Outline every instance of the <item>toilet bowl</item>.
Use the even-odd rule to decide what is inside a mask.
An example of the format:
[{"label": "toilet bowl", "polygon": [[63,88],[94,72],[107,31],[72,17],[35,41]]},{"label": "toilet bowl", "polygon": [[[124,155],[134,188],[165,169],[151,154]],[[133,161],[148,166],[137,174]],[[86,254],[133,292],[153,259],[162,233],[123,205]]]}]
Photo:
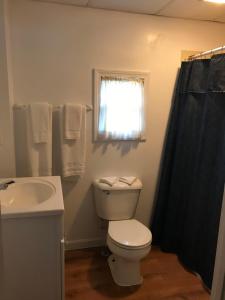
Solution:
[{"label": "toilet bowl", "polygon": [[127,286],[138,285],[142,283],[143,279],[140,273],[140,260],[146,256],[149,252],[151,248],[152,235],[149,229],[138,221],[134,219],[128,219],[130,220],[112,221],[109,222],[109,226],[107,238],[107,244],[112,253],[108,259],[109,266],[114,280],[118,285],[123,286]]},{"label": "toilet bowl", "polygon": [[130,185],[118,181],[112,187],[106,184],[97,179],[93,182],[94,186],[94,197],[97,215],[101,218],[109,221],[109,224],[107,238],[107,244],[112,253],[108,260],[109,265],[113,279],[119,286],[127,286],[138,285],[142,283],[143,279],[140,273],[140,260],[148,254],[151,248],[152,235],[149,229],[141,223],[133,218],[137,205],[140,193],[142,189],[142,182],[138,178]]}]

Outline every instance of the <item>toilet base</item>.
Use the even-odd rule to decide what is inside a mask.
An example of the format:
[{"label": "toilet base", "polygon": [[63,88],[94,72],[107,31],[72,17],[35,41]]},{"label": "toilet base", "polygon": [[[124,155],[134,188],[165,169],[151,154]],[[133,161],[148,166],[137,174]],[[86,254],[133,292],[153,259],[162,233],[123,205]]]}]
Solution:
[{"label": "toilet base", "polygon": [[114,282],[118,285],[121,286],[126,286],[141,285],[143,281],[143,277],[140,274],[140,261],[130,261],[120,257],[114,254],[113,254],[108,257],[108,262]]}]

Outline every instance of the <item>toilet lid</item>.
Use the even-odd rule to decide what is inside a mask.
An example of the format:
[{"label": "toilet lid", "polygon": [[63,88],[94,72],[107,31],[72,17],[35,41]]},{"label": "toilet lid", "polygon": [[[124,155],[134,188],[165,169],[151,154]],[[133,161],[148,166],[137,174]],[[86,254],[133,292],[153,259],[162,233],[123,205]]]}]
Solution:
[{"label": "toilet lid", "polygon": [[138,221],[134,219],[128,219],[130,220],[115,221],[111,221],[109,222],[109,226],[108,233],[111,239],[113,240],[117,243],[125,246],[134,247],[138,247],[146,245],[151,243],[152,239],[152,235],[149,229]]}]

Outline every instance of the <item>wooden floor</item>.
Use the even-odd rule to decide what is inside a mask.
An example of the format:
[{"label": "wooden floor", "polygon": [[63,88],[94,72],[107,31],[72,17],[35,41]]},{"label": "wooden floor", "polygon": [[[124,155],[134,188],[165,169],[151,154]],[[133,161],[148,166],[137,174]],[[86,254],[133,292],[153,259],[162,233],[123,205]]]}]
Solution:
[{"label": "wooden floor", "polygon": [[142,285],[138,287],[118,287],[113,281],[107,263],[106,257],[101,256],[101,248],[93,248],[84,250],[68,251],[66,255],[65,278],[65,284],[66,300],[94,300],[113,299],[146,300],[209,300],[210,296],[203,287],[200,280],[195,276],[184,269],[175,255],[161,252],[158,248],[153,248],[148,256],[142,261],[141,266],[144,281]]}]

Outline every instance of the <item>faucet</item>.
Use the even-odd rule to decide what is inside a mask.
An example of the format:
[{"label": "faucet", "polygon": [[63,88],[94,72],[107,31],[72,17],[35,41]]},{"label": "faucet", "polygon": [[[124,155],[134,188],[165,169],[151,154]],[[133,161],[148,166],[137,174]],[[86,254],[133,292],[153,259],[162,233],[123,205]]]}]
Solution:
[{"label": "faucet", "polygon": [[16,182],[13,180],[8,180],[10,181],[1,182],[0,185],[0,190],[6,190],[10,184],[12,184]]}]

